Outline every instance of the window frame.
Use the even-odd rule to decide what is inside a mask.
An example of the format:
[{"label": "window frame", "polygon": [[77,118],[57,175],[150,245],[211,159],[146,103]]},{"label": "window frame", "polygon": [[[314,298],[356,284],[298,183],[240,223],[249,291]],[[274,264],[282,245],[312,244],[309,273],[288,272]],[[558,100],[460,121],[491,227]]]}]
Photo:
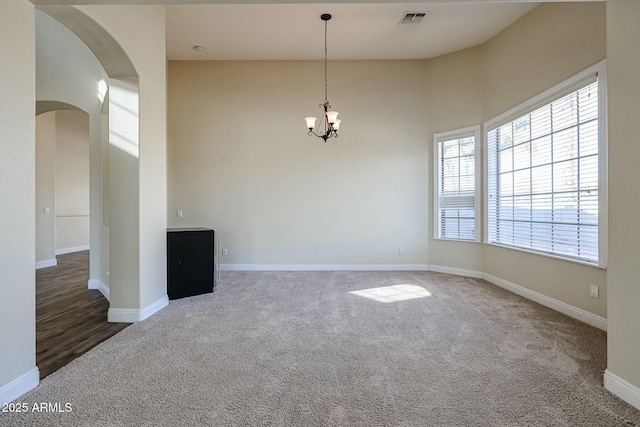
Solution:
[{"label": "window frame", "polygon": [[[433,227],[433,240],[439,240],[472,243],[482,243],[482,201],[480,191],[482,187],[481,179],[482,155],[482,145],[481,138],[482,134],[480,125],[475,125],[449,131],[436,133],[433,134],[433,160],[434,170],[433,205],[434,218]],[[440,185],[440,160],[438,152],[439,143],[455,139],[465,138],[474,136],[474,239],[466,239],[446,237],[440,237],[441,226],[440,215],[439,191]]]},{"label": "window frame", "polygon": [[483,137],[488,141],[489,132],[505,124],[513,121],[582,88],[595,74],[598,82],[598,221],[598,262],[592,262],[587,260],[574,258],[557,253],[551,253],[529,248],[516,247],[501,243],[489,241],[489,158],[488,147],[485,148],[484,165],[484,221],[483,243],[491,245],[548,257],[601,268],[607,268],[607,253],[608,241],[607,218],[608,214],[607,197],[608,176],[607,163],[607,128],[608,124],[607,115],[607,87],[606,60],[602,60],[596,64],[573,76],[499,115],[485,122],[483,126]]}]

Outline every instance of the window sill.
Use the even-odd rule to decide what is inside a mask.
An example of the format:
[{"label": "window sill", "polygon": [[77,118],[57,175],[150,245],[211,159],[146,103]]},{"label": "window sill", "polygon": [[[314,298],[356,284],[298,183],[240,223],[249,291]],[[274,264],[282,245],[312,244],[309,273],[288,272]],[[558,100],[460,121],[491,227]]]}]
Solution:
[{"label": "window sill", "polygon": [[476,240],[466,239],[460,239],[446,238],[442,238],[434,237],[433,240],[440,241],[460,242],[463,243],[482,243],[481,240],[475,239]]},{"label": "window sill", "polygon": [[568,257],[561,256],[548,253],[535,251],[517,247],[505,245],[497,243],[487,242],[483,242],[484,244],[501,248],[525,253],[559,260],[566,261],[599,269],[606,270],[607,266],[580,260]]}]

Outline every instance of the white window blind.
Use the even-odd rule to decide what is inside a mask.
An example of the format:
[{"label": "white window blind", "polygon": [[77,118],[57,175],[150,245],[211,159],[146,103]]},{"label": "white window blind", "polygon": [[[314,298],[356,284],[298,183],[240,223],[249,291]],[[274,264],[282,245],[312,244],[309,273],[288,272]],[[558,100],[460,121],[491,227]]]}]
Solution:
[{"label": "white window blind", "polygon": [[479,240],[477,229],[478,218],[477,211],[476,177],[478,169],[476,163],[476,139],[479,132],[478,127],[449,132],[434,135],[435,157],[435,238],[440,239],[473,240]]},{"label": "white window blind", "polygon": [[600,172],[601,158],[601,118],[597,75],[595,72],[568,86],[555,99],[512,120],[487,127],[487,214],[488,242],[565,257],[596,264],[600,263],[600,230],[602,206],[603,176]]}]

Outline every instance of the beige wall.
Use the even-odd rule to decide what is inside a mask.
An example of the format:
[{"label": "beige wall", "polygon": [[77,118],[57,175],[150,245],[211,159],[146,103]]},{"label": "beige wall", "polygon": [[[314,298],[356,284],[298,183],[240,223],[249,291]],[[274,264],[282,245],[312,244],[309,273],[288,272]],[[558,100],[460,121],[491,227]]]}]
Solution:
[{"label": "beige wall", "polygon": [[[55,134],[55,112],[47,112],[36,117],[36,236],[36,262],[49,262],[44,265],[50,265],[55,262],[55,251],[56,247],[55,236],[55,159],[56,155]],[[50,211],[45,214],[45,207]]]},{"label": "beige wall", "polygon": [[29,376],[19,384],[22,388],[0,395],[0,403],[12,400],[39,383],[35,360],[35,226],[36,222],[35,213],[35,42],[34,6],[25,0],[5,0],[0,3],[0,51],[2,55],[0,66],[0,102],[0,166],[0,234],[2,241],[0,248],[0,286],[2,294],[0,301],[0,340],[2,348],[0,352],[0,388],[18,379],[24,375]]},{"label": "beige wall", "polygon": [[596,63],[606,57],[606,3],[600,2],[569,3],[543,3],[492,39],[483,46],[484,102],[484,114],[487,119],[494,117]]},{"label": "beige wall", "polygon": [[[100,224],[100,231],[101,235],[100,240],[101,245],[100,256],[100,268],[99,279],[106,288],[110,288],[110,243],[109,239],[110,231],[110,194],[109,171],[109,114],[104,112],[101,116],[101,136],[100,140],[101,150],[101,204],[102,206]],[[105,101],[108,106],[108,99]]]},{"label": "beige wall", "polygon": [[60,251],[71,250],[79,247],[86,248],[89,244],[90,192],[89,185],[89,114],[76,110],[61,110],[55,112],[55,182],[56,250]]},{"label": "beige wall", "polygon": [[[484,120],[482,109],[483,84],[482,77],[482,51],[479,46],[429,60],[427,73],[429,110],[428,119],[430,130],[428,140],[428,149],[429,181],[433,182],[433,167],[434,161],[433,134],[482,124]],[[432,268],[449,267],[466,270],[483,271],[483,245],[476,243],[465,243],[434,239],[434,211],[430,208],[428,220],[429,263]],[[433,206],[433,185],[429,185],[429,205]],[[478,144],[478,153],[481,153],[482,144]],[[476,230],[480,235],[483,230]]]},{"label": "beige wall", "polygon": [[627,381],[636,387],[635,405],[640,408],[640,336],[639,327],[640,323],[640,264],[637,259],[640,249],[640,229],[637,225],[637,213],[640,209],[640,200],[632,195],[640,181],[640,143],[637,125],[640,113],[640,52],[637,47],[640,36],[640,3],[635,0],[608,0],[607,5],[607,31],[609,98],[609,267],[608,275],[609,289],[608,309],[609,313],[608,356],[608,370]]},{"label": "beige wall", "polygon": [[[307,136],[303,117],[321,113],[318,104],[323,102],[323,64],[317,61],[169,62],[169,155],[169,226],[210,226],[221,233],[221,246],[229,249],[229,256],[221,259],[226,264],[426,264],[427,202],[427,102],[425,61],[338,61],[329,63],[329,100],[343,119],[339,138],[324,143],[321,139]],[[176,209],[183,209],[184,219],[176,218]],[[401,248],[405,250],[405,256],[398,256]]]},{"label": "beige wall", "polygon": [[[488,120],[600,61],[606,57],[606,3],[544,3],[488,42],[483,47],[483,57],[484,117]],[[484,271],[490,274],[603,317],[607,317],[606,304],[606,270],[536,255],[485,245],[484,250]],[[599,299],[590,298],[589,287],[591,283],[599,285],[601,295]]]},{"label": "beige wall", "polygon": [[[429,166],[433,161],[433,133],[481,124],[596,63],[606,57],[605,3],[543,4],[483,45],[437,58],[428,61],[429,139]],[[448,267],[487,273],[603,317],[607,317],[607,277],[606,270],[557,259],[510,250],[484,244],[433,240],[433,213],[429,211],[429,262],[431,266]],[[600,299],[589,297],[589,287],[592,283],[600,286]],[[430,185],[429,200],[433,199],[433,189]]]},{"label": "beige wall", "polygon": [[[117,122],[110,116],[112,128],[109,165],[110,171],[110,263],[111,309],[140,310],[166,297],[166,208],[167,202],[166,181],[166,73],[165,10],[163,6],[82,6],[78,8],[105,29],[124,50],[137,72],[138,76],[111,76],[109,116],[119,113],[112,108],[122,102],[135,111],[135,117],[127,117],[123,109],[119,111],[124,114]],[[128,153],[121,150],[114,159],[114,140],[123,137],[132,150]],[[116,130],[126,132],[118,136],[114,135]],[[118,94],[124,98],[115,99]]]},{"label": "beige wall", "polygon": [[129,308],[136,309],[141,307],[140,296],[140,233],[139,202],[140,198],[139,179],[139,104],[137,79],[110,78],[110,99],[109,130],[110,134],[109,161],[110,195],[110,260],[112,275],[110,279],[110,310],[117,308]]},{"label": "beige wall", "polygon": [[[86,249],[89,245],[89,192],[89,115],[79,110],[58,110],[39,115],[36,120],[36,262],[55,260],[55,253],[65,253],[70,251]],[[48,214],[44,212],[45,207],[50,209]]]}]

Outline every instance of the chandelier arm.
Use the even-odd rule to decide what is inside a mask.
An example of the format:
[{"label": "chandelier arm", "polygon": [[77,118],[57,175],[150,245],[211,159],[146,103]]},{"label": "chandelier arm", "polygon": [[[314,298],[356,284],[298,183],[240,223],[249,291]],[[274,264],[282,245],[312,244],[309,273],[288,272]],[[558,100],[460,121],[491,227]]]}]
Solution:
[{"label": "chandelier arm", "polygon": [[[312,133],[316,136],[320,137],[322,136],[315,132],[321,132],[321,128],[326,128],[326,123],[323,127],[323,124],[326,120],[326,113],[324,117],[320,117],[316,124],[315,131]],[[322,106],[322,104],[319,105]]]},{"label": "chandelier arm", "polygon": [[324,142],[328,141],[326,140],[332,137],[331,136],[325,135],[319,135],[312,131],[309,131],[308,135],[310,136],[313,135],[324,140]]},{"label": "chandelier arm", "polygon": [[315,131],[311,130],[308,131],[308,136],[312,136],[312,135],[323,139],[325,142],[330,138],[334,137],[338,138],[338,134],[336,130],[335,132],[335,129],[331,129],[331,130],[321,135],[317,134]]}]

